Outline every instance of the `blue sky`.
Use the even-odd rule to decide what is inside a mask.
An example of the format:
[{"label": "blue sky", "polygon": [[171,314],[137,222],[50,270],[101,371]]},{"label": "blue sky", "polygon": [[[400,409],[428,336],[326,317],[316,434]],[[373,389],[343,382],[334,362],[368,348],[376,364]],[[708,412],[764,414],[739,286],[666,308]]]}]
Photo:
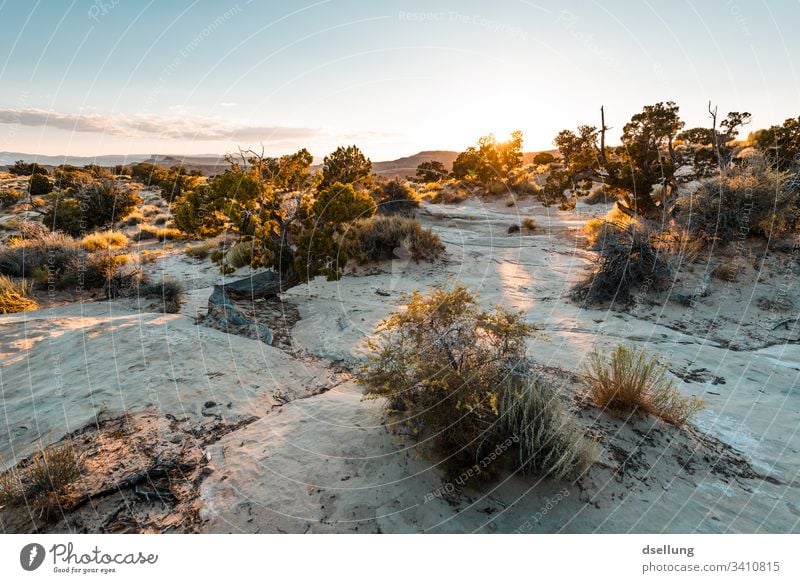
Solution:
[{"label": "blue sky", "polygon": [[375,160],[394,158],[424,149],[462,149],[482,134],[523,129],[527,149],[546,149],[559,129],[598,121],[598,108],[605,104],[608,124],[617,130],[644,104],[675,99],[688,126],[707,124],[706,103],[712,98],[722,111],[745,110],[753,112],[753,130],[800,114],[800,81],[795,61],[800,52],[800,1],[705,0],[660,2],[419,1],[355,2],[346,0],[282,2],[84,0],[64,1],[0,0],[0,149],[45,154],[91,155],[113,153],[218,153],[263,143],[267,152],[276,154],[306,146],[318,157],[343,143],[356,143]]}]

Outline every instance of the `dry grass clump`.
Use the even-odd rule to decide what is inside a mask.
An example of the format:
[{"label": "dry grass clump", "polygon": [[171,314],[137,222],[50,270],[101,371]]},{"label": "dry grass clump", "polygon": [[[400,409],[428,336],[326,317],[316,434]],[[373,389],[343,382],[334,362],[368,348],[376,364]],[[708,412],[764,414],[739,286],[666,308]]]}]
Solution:
[{"label": "dry grass clump", "polygon": [[210,243],[205,242],[194,245],[186,244],[185,253],[188,257],[190,257],[201,260],[205,259],[209,256],[210,252]]},{"label": "dry grass clump", "polygon": [[157,240],[162,242],[168,240],[174,240],[183,238],[183,233],[179,230],[175,228],[163,228],[161,229],[157,229],[155,235]]},{"label": "dry grass clump", "polygon": [[572,289],[572,298],[592,304],[600,304],[612,301],[616,301],[624,304],[632,301],[634,292],[660,291],[666,288],[671,280],[672,270],[665,253],[654,246],[650,232],[647,228],[636,223],[620,226],[608,222],[603,224],[602,235],[595,243],[595,247],[598,251],[597,266],[591,274]]},{"label": "dry grass clump", "polygon": [[140,264],[150,264],[156,261],[156,259],[164,253],[159,249],[152,250],[148,249],[142,249],[139,253],[139,260]]},{"label": "dry grass clump", "polygon": [[90,252],[115,248],[125,247],[129,244],[129,240],[123,233],[116,231],[104,231],[102,232],[97,232],[87,235],[81,240],[80,245],[82,248]]},{"label": "dry grass clump", "polygon": [[531,368],[525,357],[526,341],[537,329],[524,321],[524,314],[510,312],[500,307],[490,312],[480,309],[474,296],[461,285],[451,290],[438,287],[425,295],[415,292],[407,298],[406,309],[392,314],[378,326],[378,339],[368,343],[372,353],[369,363],[360,370],[358,378],[368,399],[385,398],[390,415],[414,434],[431,436],[450,465],[471,469],[481,464],[478,473],[487,476],[498,472],[502,462],[490,469],[483,461],[509,458],[506,453],[519,452],[520,470],[561,477],[579,469],[590,457],[590,446],[568,416],[554,392],[530,380]]},{"label": "dry grass clump", "polygon": [[529,232],[535,231],[538,227],[536,220],[531,217],[523,219],[521,224],[522,228]]},{"label": "dry grass clump", "polygon": [[654,357],[649,358],[643,349],[636,350],[620,344],[607,359],[596,352],[589,355],[585,371],[585,379],[592,399],[596,405],[617,414],[627,414],[639,412],[654,415],[672,424],[683,425],[689,417],[703,406],[703,402],[695,397],[685,397],[676,390],[671,380],[667,378],[667,369]]},{"label": "dry grass clump", "polygon": [[120,221],[123,226],[134,226],[144,222],[145,218],[143,213],[139,209],[135,209]]},{"label": "dry grass clump", "polygon": [[592,464],[597,455],[596,444],[585,438],[584,433],[567,411],[554,391],[539,380],[525,380],[518,389],[506,391],[501,404],[502,415],[499,420],[504,432],[518,437],[518,456],[520,468],[527,473],[550,476],[555,479],[562,479],[580,474]]},{"label": "dry grass clump", "polygon": [[171,218],[172,217],[168,214],[159,214],[154,218],[153,223],[153,224],[161,226],[162,225],[166,225],[167,223]]},{"label": "dry grass clump", "polygon": [[156,239],[158,235],[159,229],[150,225],[142,225],[136,235],[136,238],[141,241],[142,240],[149,240]]},{"label": "dry grass clump", "polygon": [[15,281],[4,275],[0,275],[0,314],[9,314],[39,309],[36,301],[31,298],[32,285],[24,280],[19,281]]},{"label": "dry grass clump", "polygon": [[392,216],[375,216],[368,219],[359,220],[352,224],[345,235],[343,247],[346,254],[360,264],[388,260],[398,257],[398,250],[402,249],[408,252],[414,261],[432,261],[443,256],[446,249],[440,238],[429,229],[423,228],[415,218]]},{"label": "dry grass clump", "polygon": [[81,463],[70,443],[62,443],[40,448],[35,455],[10,469],[4,467],[4,471],[0,475],[0,507],[25,507],[25,513],[35,513],[35,518],[45,518],[62,505],[68,489],[80,476]]},{"label": "dry grass clump", "polygon": [[56,274],[62,272],[69,262],[83,254],[76,241],[70,236],[60,233],[52,233],[44,229],[40,230],[31,229],[28,234],[22,235],[26,238],[11,240],[7,245],[0,247],[0,273],[14,277],[33,277],[36,272],[46,268]]},{"label": "dry grass clump", "polygon": [[225,263],[231,266],[235,269],[251,265],[253,257],[254,247],[253,241],[250,240],[237,243],[230,248],[225,257]]},{"label": "dry grass clump", "polygon": [[166,277],[159,282],[145,283],[139,286],[139,292],[142,297],[160,300],[160,305],[163,312],[168,313],[177,313],[180,309],[185,292],[185,287],[181,281],[171,277]]}]

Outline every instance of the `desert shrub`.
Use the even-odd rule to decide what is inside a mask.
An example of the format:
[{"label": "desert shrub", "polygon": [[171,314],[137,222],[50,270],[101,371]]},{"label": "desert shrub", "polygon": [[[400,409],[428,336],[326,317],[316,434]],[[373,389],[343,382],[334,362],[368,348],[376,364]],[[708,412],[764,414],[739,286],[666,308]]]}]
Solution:
[{"label": "desert shrub", "polygon": [[353,258],[360,264],[393,259],[397,257],[397,250],[402,249],[406,250],[414,261],[432,261],[442,256],[445,252],[445,247],[438,236],[429,229],[423,228],[415,218],[375,216],[357,221],[350,226],[345,234],[344,247],[348,256]]},{"label": "desert shrub", "polygon": [[142,225],[135,236],[136,239],[140,240],[147,240],[156,239],[158,235],[159,229],[150,225]]},{"label": "desert shrub", "polygon": [[37,302],[31,298],[32,285],[24,280],[16,281],[4,275],[0,275],[0,314],[8,314],[34,310],[38,308]]},{"label": "desert shrub", "polygon": [[681,425],[694,413],[702,407],[703,402],[694,397],[689,398],[682,395],[676,390],[671,380],[667,378],[667,369],[654,357],[648,358],[646,352],[642,349],[637,350],[620,345],[613,351],[608,359],[595,352],[589,355],[585,371],[585,380],[591,397],[595,404],[617,414],[627,414],[639,412],[657,416],[670,423]]},{"label": "desert shrub", "polygon": [[18,160],[8,170],[9,174],[16,176],[31,176],[35,174],[40,174],[46,176],[49,174],[45,167],[37,163],[27,163],[22,160]]},{"label": "desert shrub", "polygon": [[581,474],[596,458],[596,447],[594,443],[586,439],[582,430],[569,414],[555,392],[538,379],[526,379],[519,387],[506,391],[503,396],[499,423],[504,434],[516,436],[519,467],[524,472],[560,479]]},{"label": "desert shrub", "polygon": [[532,217],[528,217],[522,220],[522,228],[529,232],[535,231],[538,227],[537,223],[536,223],[535,219],[531,218]]},{"label": "desert shrub", "polygon": [[48,275],[48,280],[53,282],[56,287],[62,289],[71,288],[77,291],[108,288],[110,282],[118,280],[123,277],[122,267],[132,262],[132,256],[125,254],[117,254],[111,250],[102,250],[88,255],[79,255],[72,258],[68,263],[65,268],[56,274]]},{"label": "desert shrub", "polygon": [[153,224],[160,226],[168,224],[166,223],[171,219],[170,215],[166,214],[158,214],[153,220]]},{"label": "desert shrub", "polygon": [[559,204],[558,208],[562,211],[567,211],[574,210],[577,204],[577,199],[574,197],[565,197]]},{"label": "desert shrub", "polygon": [[425,295],[415,292],[407,298],[406,309],[392,314],[378,326],[378,339],[367,343],[372,352],[369,363],[359,370],[359,382],[364,386],[366,399],[386,399],[389,411],[415,433],[430,432],[449,459],[460,465],[468,466],[509,439],[498,422],[505,392],[521,383],[515,374],[524,360],[526,341],[536,328],[524,322],[523,313],[513,313],[498,307],[493,313],[480,310],[475,297],[462,285],[450,290],[438,287]]},{"label": "desert shrub", "polygon": [[174,240],[179,239],[183,237],[183,233],[179,230],[175,228],[162,228],[156,230],[155,236],[157,240],[162,242],[168,240]]},{"label": "desert shrub", "polygon": [[509,187],[503,182],[498,180],[493,180],[488,182],[485,186],[487,193],[494,196],[498,196],[506,193],[509,191]]},{"label": "desert shrub", "polygon": [[358,147],[353,146],[340,147],[324,158],[322,170],[322,180],[319,188],[327,188],[337,183],[346,184],[358,183],[365,180],[370,175],[372,167],[371,161],[365,157]]},{"label": "desert shrub", "polygon": [[745,265],[743,261],[735,258],[729,260],[725,260],[715,267],[712,273],[714,277],[723,281],[731,282],[735,282],[739,275],[744,271]]},{"label": "desert shrub", "polygon": [[48,208],[43,217],[43,223],[52,230],[60,230],[76,236],[100,227],[110,226],[115,220],[130,213],[141,200],[138,194],[138,190],[130,185],[121,184],[111,179],[97,180],[79,189],[71,189],[65,192],[60,192],[50,197]]},{"label": "desert shrub", "polygon": [[458,204],[469,198],[469,190],[457,182],[456,184],[448,185],[434,192],[434,194],[429,201],[434,204]]},{"label": "desert shrub", "polygon": [[0,192],[0,207],[5,208],[9,208],[17,204],[23,200],[23,195],[21,192],[14,190],[4,190]]},{"label": "desert shrub", "polygon": [[74,239],[62,233],[52,233],[45,231],[31,234],[30,238],[21,239],[0,248],[0,274],[16,277],[33,277],[34,271],[46,268],[56,275],[63,271],[67,264],[76,257],[84,254]]},{"label": "desert shrub", "polygon": [[116,231],[105,231],[103,232],[97,232],[87,235],[81,240],[80,245],[82,248],[90,252],[118,247],[126,247],[129,243],[127,236],[120,232]]},{"label": "desert shrub", "polygon": [[601,204],[610,202],[615,199],[608,193],[608,187],[604,184],[597,184],[591,189],[589,193],[584,199],[585,203],[590,205]]},{"label": "desert shrub", "polygon": [[412,215],[420,205],[420,200],[416,193],[405,184],[397,180],[393,180],[383,185],[377,195],[377,201],[378,205],[377,212],[382,215]]},{"label": "desert shrub", "polygon": [[523,179],[518,181],[513,184],[513,190],[519,194],[526,195],[539,196],[542,190],[538,183],[534,180],[527,179]]},{"label": "desert shrub", "polygon": [[48,194],[53,191],[54,185],[46,175],[39,173],[35,173],[31,175],[28,185],[28,192],[33,196],[43,195]]},{"label": "desert shrub", "polygon": [[181,281],[171,277],[166,277],[158,282],[147,283],[140,286],[139,291],[141,296],[147,298],[160,300],[162,309],[166,313],[178,313],[185,293],[185,287]]},{"label": "desert shrub", "polygon": [[38,452],[11,469],[5,468],[0,477],[0,506],[12,507],[25,507],[25,512],[35,519],[48,518],[53,511],[61,507],[68,488],[80,477],[81,462],[70,443],[62,443],[39,448]]},{"label": "desert shrub", "polygon": [[621,226],[614,223],[604,222],[602,235],[594,245],[598,248],[597,267],[587,278],[577,284],[572,291],[573,298],[595,304],[613,301],[628,303],[632,300],[635,290],[643,293],[649,290],[662,290],[669,284],[672,270],[663,252],[654,246],[648,229],[636,223]]},{"label": "desert shrub", "polygon": [[532,162],[537,165],[544,165],[552,163],[556,161],[556,157],[552,154],[548,152],[540,152],[533,157]]},{"label": "desert shrub", "polygon": [[728,243],[738,238],[754,235],[770,240],[779,239],[795,233],[800,223],[800,190],[793,174],[777,172],[771,169],[763,159],[753,157],[744,165],[731,167],[719,176],[704,181],[698,189],[678,201],[679,216],[692,234],[723,243]]},{"label": "desert shrub", "polygon": [[185,254],[189,257],[195,258],[201,260],[203,260],[207,258],[210,252],[210,246],[208,242],[204,242],[196,245],[187,244],[185,250]]},{"label": "desert shrub", "polygon": [[447,177],[448,173],[443,163],[436,161],[425,161],[417,166],[415,174],[417,181],[429,183],[430,182],[436,182]]}]

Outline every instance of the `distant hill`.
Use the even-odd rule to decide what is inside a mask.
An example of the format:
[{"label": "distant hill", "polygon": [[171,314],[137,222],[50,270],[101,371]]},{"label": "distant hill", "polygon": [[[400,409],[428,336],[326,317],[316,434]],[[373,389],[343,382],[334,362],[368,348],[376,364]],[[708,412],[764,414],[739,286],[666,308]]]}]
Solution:
[{"label": "distant hill", "polygon": [[90,164],[97,164],[101,166],[113,166],[119,164],[130,164],[143,161],[152,155],[146,154],[116,155],[86,156],[66,156],[62,155],[52,156],[39,155],[16,152],[5,152],[0,152],[0,166],[9,166],[19,160],[23,160],[28,163],[35,162],[45,166],[56,166],[64,164],[68,164],[78,166],[82,166]]},{"label": "distant hill", "polygon": [[[94,157],[66,156],[45,156],[13,152],[0,152],[0,168],[12,165],[15,161],[36,162],[45,166],[56,166],[62,164],[81,166],[89,164],[97,164],[101,166],[113,166],[119,164],[132,164],[142,162],[152,163],[166,168],[181,165],[190,171],[197,170],[206,175],[218,174],[229,167],[223,155],[210,154],[181,156],[177,155],[144,154],[121,155],[103,155]],[[421,152],[394,160],[373,162],[373,172],[380,176],[390,178],[397,176],[403,178],[414,175],[418,165],[426,161],[440,161],[449,171],[459,152],[444,150],[421,151]],[[537,152],[525,152],[524,163],[530,163]],[[321,169],[321,164],[312,165],[312,170]],[[550,153],[558,153],[553,149]]]}]

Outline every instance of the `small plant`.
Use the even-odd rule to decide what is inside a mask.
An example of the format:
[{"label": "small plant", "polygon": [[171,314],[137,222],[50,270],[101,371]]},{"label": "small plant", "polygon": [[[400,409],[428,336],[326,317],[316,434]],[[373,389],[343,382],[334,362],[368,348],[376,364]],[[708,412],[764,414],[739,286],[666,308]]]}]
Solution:
[{"label": "small plant", "polygon": [[81,240],[80,245],[82,248],[90,252],[115,248],[125,247],[129,244],[129,240],[123,233],[116,231],[105,231],[103,232],[97,232],[87,235]]},{"label": "small plant", "polygon": [[186,244],[185,253],[188,257],[191,257],[197,259],[202,260],[206,259],[209,255],[210,251],[210,245],[206,242],[195,245]]},{"label": "small plant", "polygon": [[4,275],[0,275],[0,314],[9,314],[39,309],[36,301],[31,298],[31,284],[23,280],[17,282]]},{"label": "small plant", "polygon": [[538,227],[537,223],[536,223],[535,219],[529,217],[522,220],[522,228],[529,232],[535,231]]},{"label": "small plant", "polygon": [[35,510],[38,519],[47,518],[53,510],[62,506],[68,489],[80,476],[81,463],[70,442],[41,447],[35,455],[10,469],[5,468],[0,477],[0,506],[12,507],[25,505],[27,511]]},{"label": "small plant", "polygon": [[745,262],[735,258],[730,260],[724,261],[715,268],[712,273],[714,277],[723,281],[731,282],[735,282],[740,274],[745,270]]},{"label": "small plant", "polygon": [[185,293],[185,287],[181,281],[171,277],[166,277],[159,282],[148,283],[140,286],[140,295],[147,298],[160,300],[163,312],[168,313],[177,313],[180,309],[181,304]]},{"label": "small plant", "polygon": [[671,380],[667,378],[667,369],[654,357],[649,358],[643,349],[637,350],[620,345],[613,351],[608,359],[595,352],[589,355],[585,371],[585,379],[592,399],[596,405],[617,414],[626,414],[639,412],[657,416],[670,423],[677,425],[683,425],[690,416],[703,406],[702,401],[694,397],[686,398],[675,389]]}]

